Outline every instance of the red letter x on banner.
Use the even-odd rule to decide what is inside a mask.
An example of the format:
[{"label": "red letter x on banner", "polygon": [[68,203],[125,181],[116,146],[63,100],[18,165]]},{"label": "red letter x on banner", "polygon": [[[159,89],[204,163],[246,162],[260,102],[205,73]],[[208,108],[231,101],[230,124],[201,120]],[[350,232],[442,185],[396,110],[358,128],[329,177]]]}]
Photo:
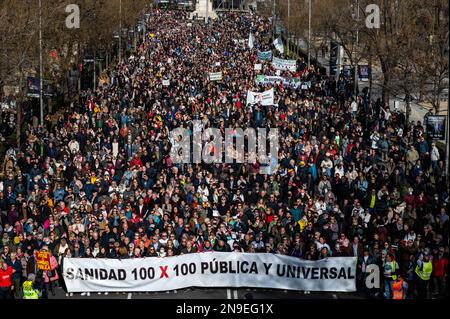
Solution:
[{"label": "red letter x on banner", "polygon": [[161,271],[161,275],[160,278],[166,277],[164,278],[169,278],[168,273],[167,275],[167,270],[168,266],[160,266]]}]

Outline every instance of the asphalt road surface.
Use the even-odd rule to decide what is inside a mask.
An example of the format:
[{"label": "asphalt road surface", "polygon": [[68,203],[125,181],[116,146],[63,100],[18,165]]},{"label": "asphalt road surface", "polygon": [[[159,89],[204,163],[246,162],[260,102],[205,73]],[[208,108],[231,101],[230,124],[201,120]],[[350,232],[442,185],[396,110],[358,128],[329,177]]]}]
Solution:
[{"label": "asphalt road surface", "polygon": [[339,299],[368,299],[363,293],[312,292],[308,293],[298,291],[278,290],[244,288],[238,289],[231,289],[222,288],[210,289],[196,288],[165,292],[135,293],[109,293],[108,295],[95,293],[91,293],[90,296],[83,296],[79,293],[74,293],[73,296],[67,296],[63,289],[59,287],[55,290],[56,296],[49,296],[49,299],[169,299],[184,300],[207,299],[220,299],[239,300],[247,299],[246,294],[251,294],[254,300],[263,299]]}]

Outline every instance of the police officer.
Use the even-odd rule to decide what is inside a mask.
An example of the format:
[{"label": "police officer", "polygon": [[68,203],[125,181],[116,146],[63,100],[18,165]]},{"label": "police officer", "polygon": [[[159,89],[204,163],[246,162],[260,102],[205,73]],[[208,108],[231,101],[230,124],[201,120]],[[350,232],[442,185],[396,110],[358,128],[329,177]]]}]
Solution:
[{"label": "police officer", "polygon": [[40,295],[39,291],[36,289],[34,289],[33,284],[35,277],[33,274],[29,274],[27,279],[23,284],[23,299],[39,299],[39,295]]},{"label": "police officer", "polygon": [[432,272],[432,263],[430,259],[429,251],[425,250],[423,254],[420,254],[415,270],[416,280],[416,287],[418,295],[418,299],[426,299],[427,297],[428,286]]}]

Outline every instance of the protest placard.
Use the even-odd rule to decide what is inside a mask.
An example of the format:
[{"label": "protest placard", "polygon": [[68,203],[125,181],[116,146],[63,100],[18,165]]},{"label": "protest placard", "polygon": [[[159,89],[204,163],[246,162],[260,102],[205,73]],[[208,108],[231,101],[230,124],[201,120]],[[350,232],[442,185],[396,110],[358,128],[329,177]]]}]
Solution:
[{"label": "protest placard", "polygon": [[213,73],[209,73],[208,76],[210,81],[218,81],[222,80],[222,72],[215,72]]},{"label": "protest placard", "polygon": [[48,251],[42,250],[40,251],[35,253],[37,268],[43,270],[49,270],[51,269],[50,260],[50,254]]},{"label": "protest placard", "polygon": [[292,71],[292,72],[296,71],[296,60],[287,60],[274,57],[272,61],[272,63],[273,67],[277,70],[285,70]]}]

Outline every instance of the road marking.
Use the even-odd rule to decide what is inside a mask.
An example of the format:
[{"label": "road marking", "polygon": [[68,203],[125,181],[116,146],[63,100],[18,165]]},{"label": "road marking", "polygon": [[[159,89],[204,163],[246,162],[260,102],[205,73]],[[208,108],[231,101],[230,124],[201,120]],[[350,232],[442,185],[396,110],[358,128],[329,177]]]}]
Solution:
[{"label": "road marking", "polygon": [[239,299],[238,296],[238,291],[236,290],[235,289],[233,293],[234,295],[234,299]]},{"label": "road marking", "polygon": [[231,290],[229,289],[227,289],[227,299],[232,299],[231,294]]},{"label": "road marking", "polygon": [[128,293],[127,299],[131,299],[132,295],[132,293]]}]

